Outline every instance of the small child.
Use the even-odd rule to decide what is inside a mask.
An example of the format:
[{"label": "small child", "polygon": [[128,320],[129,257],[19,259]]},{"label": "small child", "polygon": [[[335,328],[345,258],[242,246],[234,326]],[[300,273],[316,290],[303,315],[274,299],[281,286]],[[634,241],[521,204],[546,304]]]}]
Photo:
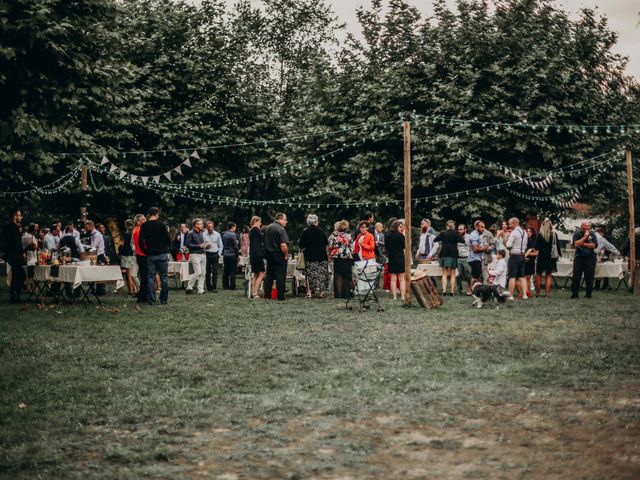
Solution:
[{"label": "small child", "polygon": [[493,283],[497,288],[501,295],[506,288],[507,276],[507,265],[505,260],[506,254],[505,250],[502,249],[497,251],[497,259],[494,265],[494,267],[489,269],[489,274],[494,277]]}]

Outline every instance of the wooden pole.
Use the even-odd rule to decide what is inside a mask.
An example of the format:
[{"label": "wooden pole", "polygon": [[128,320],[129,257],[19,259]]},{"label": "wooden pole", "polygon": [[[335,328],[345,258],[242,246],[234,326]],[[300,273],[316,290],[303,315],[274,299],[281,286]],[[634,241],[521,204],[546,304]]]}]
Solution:
[{"label": "wooden pole", "polygon": [[406,229],[405,236],[405,305],[411,306],[411,272],[412,256],[411,252],[412,248],[411,209],[411,173],[410,142],[410,123],[404,120],[404,191],[404,213]]},{"label": "wooden pole", "polygon": [[626,154],[628,189],[629,215],[629,228],[630,250],[629,254],[630,280],[630,286],[633,290],[635,294],[640,294],[639,282],[637,278],[635,248],[635,226],[634,222],[635,218],[634,195],[633,184],[632,153],[630,149],[626,149]]},{"label": "wooden pole", "polygon": [[80,206],[81,219],[83,226],[87,219],[86,199],[87,185],[87,167],[86,163],[83,163],[81,169],[81,208]]}]

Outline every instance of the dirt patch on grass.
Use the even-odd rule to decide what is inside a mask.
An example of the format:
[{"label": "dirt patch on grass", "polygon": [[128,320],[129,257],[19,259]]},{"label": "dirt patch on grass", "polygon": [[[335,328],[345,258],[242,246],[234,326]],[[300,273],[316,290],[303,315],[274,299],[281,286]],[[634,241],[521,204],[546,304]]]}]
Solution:
[{"label": "dirt patch on grass", "polygon": [[[255,418],[246,419],[241,428],[253,430],[249,444],[246,431],[219,432],[199,452],[210,459],[199,464],[188,473],[193,477],[237,477],[338,479],[343,478],[570,478],[638,478],[640,474],[640,404],[638,392],[629,389],[615,398],[602,391],[566,392],[566,396],[541,398],[521,403],[493,403],[473,402],[454,408],[445,405],[433,406],[431,413],[432,421],[415,423],[412,415],[389,415],[367,414],[356,420],[346,420],[316,412],[291,419],[271,431],[265,431],[265,422]],[[214,451],[227,453],[224,462],[219,456],[214,462],[210,455]]]}]

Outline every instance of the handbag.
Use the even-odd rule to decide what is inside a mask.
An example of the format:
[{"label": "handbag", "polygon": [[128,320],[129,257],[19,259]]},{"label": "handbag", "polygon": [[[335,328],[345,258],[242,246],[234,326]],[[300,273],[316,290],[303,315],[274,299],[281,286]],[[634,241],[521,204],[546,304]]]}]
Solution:
[{"label": "handbag", "polygon": [[552,259],[557,260],[559,257],[559,255],[556,242],[557,241],[557,237],[555,232],[552,232],[552,240],[551,257]]},{"label": "handbag", "polygon": [[301,250],[298,255],[297,261],[296,264],[296,270],[305,270],[305,263],[304,250]]}]

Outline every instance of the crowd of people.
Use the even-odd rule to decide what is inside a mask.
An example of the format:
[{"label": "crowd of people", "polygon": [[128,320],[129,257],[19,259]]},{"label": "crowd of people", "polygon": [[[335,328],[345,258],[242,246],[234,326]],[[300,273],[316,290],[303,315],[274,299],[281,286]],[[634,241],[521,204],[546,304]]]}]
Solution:
[{"label": "crowd of people", "polygon": [[[197,218],[178,227],[174,235],[162,220],[160,210],[154,207],[146,214],[138,214],[124,222],[125,230],[117,249],[104,224],[85,221],[81,232],[74,224],[54,221],[45,229],[34,223],[22,226],[22,213],[18,210],[11,211],[10,222],[3,230],[3,250],[5,260],[13,271],[9,301],[19,302],[25,279],[23,267],[30,252],[67,250],[73,259],[80,259],[86,249],[92,249],[99,264],[119,263],[126,278],[128,291],[140,304],[167,304],[169,295],[168,276],[170,260],[190,262],[191,272],[185,294],[201,294],[217,291],[219,265],[222,264],[222,289],[235,290],[239,257],[247,257],[251,274],[250,297],[284,300],[287,267],[291,251],[298,250],[297,268],[304,270],[306,297],[326,297],[331,270],[334,298],[349,298],[354,284],[353,267],[355,261],[370,261],[384,265],[383,288],[389,292],[394,300],[405,295],[405,237],[408,231],[404,219],[392,218],[385,223],[375,222],[373,213],[367,211],[355,225],[346,220],[337,221],[328,236],[316,214],[309,214],[297,245],[291,247],[287,228],[287,214],[277,213],[272,223],[265,225],[259,215],[251,218],[250,223],[239,232],[235,222],[227,222],[225,231],[219,232],[214,221]],[[436,280],[443,295],[455,295],[463,292],[463,281],[469,296],[474,281],[493,285],[525,300],[532,295],[549,297],[558,259],[562,256],[559,238],[550,221],[530,217],[524,226],[518,218],[512,218],[495,227],[487,228],[483,220],[477,219],[471,227],[449,220],[441,232],[436,232],[429,219],[422,219],[416,235],[415,261],[419,263],[439,262],[443,274]],[[583,276],[586,284],[585,297],[590,298],[594,287],[594,276],[597,258],[621,254],[606,237],[601,227],[594,231],[586,220],[570,241],[574,251],[571,297],[577,299]],[[105,295],[104,285],[96,285],[96,295]]]}]

